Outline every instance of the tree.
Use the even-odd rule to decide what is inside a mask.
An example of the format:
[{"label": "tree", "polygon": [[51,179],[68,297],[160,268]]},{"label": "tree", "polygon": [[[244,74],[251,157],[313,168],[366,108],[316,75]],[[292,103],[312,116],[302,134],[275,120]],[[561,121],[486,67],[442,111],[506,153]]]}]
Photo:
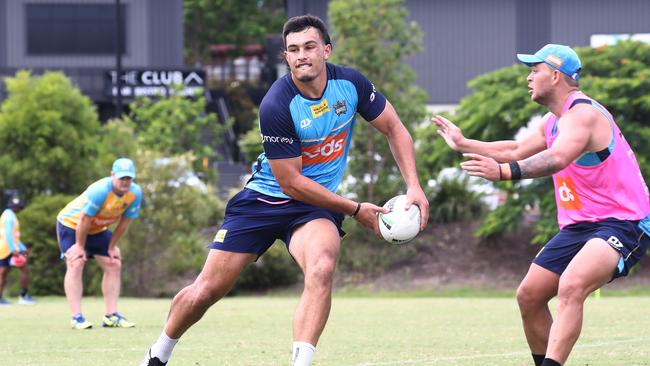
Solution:
[{"label": "tree", "polygon": [[206,247],[210,242],[216,230],[204,230],[215,225],[222,217],[224,203],[218,199],[211,187],[203,185],[194,185],[184,179],[191,171],[192,156],[187,155],[165,158],[158,153],[150,151],[141,151],[135,158],[137,169],[137,181],[143,192],[143,203],[139,218],[133,220],[125,236],[120,243],[123,260],[124,285],[125,294],[141,296],[155,296],[168,295],[177,291],[185,283],[179,283],[186,273],[186,278],[194,277],[201,267],[207,251]]},{"label": "tree", "polygon": [[205,112],[206,101],[203,96],[188,98],[177,93],[173,93],[168,96],[162,96],[158,99],[141,98],[130,104],[131,114],[125,118],[125,123],[129,126],[134,126],[139,144],[143,149],[158,151],[167,156],[179,155],[188,152],[192,152],[196,159],[193,163],[195,169],[205,169],[202,164],[195,163],[206,158],[215,158],[214,147],[219,146],[225,126],[220,124],[215,114]]},{"label": "tree", "polygon": [[[392,103],[409,131],[426,117],[425,103],[427,98],[425,91],[415,85],[415,74],[406,62],[409,56],[421,49],[422,34],[417,23],[408,20],[408,14],[403,0],[331,0],[329,7],[329,14],[334,45],[333,62],[353,66],[366,75]],[[360,184],[349,187],[364,200],[373,201],[386,199],[404,190],[403,181],[394,160],[384,158],[390,155],[387,140],[366,123],[358,123],[353,141],[354,147],[350,154],[349,175],[368,184]]]},{"label": "tree", "polygon": [[284,7],[284,1],[280,0],[184,0],[185,36],[186,40],[185,53],[188,63],[201,63],[205,64],[208,57],[209,45],[214,44],[234,44],[237,48],[236,53],[241,54],[244,45],[251,43],[264,43],[264,37],[270,33],[279,33],[285,20]]},{"label": "tree", "polygon": [[100,130],[98,117],[90,99],[82,95],[61,72],[47,72],[40,76],[33,76],[27,71],[19,71],[15,77],[6,78],[8,97],[2,104],[0,111],[0,170],[2,174],[0,180],[0,188],[19,188],[28,199],[43,192],[62,193],[78,193],[97,172],[95,160],[97,156],[97,143],[95,139]]},{"label": "tree", "polygon": [[[634,151],[646,180],[650,175],[650,145],[646,143],[650,138],[650,44],[628,41],[612,46],[597,48],[576,48],[583,65],[580,81],[580,89],[603,104],[611,112]],[[525,86],[528,68],[522,65],[515,65],[480,76],[468,83],[474,92],[462,100],[452,120],[457,123],[467,137],[487,141],[512,139],[522,126],[526,126],[533,117],[543,115],[547,110],[531,101]],[[478,233],[482,236],[494,236],[513,229],[519,224],[526,205],[539,207],[540,217],[535,223],[536,233],[534,243],[544,243],[557,231],[556,212],[551,178],[534,180],[529,186],[514,182],[498,182],[500,188],[508,192],[506,203],[488,215]],[[418,150],[418,159],[421,171],[431,174],[445,167],[457,164],[461,158],[460,154],[451,151],[441,138],[436,137],[436,127],[429,125],[419,130],[417,136],[421,143]]]}]

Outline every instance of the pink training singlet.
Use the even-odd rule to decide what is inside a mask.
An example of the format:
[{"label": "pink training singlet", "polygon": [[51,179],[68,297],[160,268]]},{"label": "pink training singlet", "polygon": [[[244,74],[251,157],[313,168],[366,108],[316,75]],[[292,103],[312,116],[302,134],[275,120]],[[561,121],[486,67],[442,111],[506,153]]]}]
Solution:
[{"label": "pink training singlet", "polygon": [[[561,170],[553,175],[558,216],[558,223],[561,228],[577,222],[597,222],[609,218],[615,218],[621,220],[641,220],[650,214],[650,205],[648,188],[643,178],[635,156],[609,112],[597,102],[579,91],[570,95],[562,110],[563,114],[576,104],[581,103],[589,104],[601,111],[611,123],[613,137],[608,148],[596,153],[592,152],[587,153]],[[551,147],[558,135],[557,117],[549,112],[545,117],[545,132],[547,147]]]}]

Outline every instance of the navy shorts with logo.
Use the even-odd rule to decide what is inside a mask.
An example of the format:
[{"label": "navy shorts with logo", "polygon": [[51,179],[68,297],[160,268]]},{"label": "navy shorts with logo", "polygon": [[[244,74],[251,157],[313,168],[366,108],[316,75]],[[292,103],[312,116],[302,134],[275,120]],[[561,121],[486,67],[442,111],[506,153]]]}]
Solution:
[{"label": "navy shorts with logo", "polygon": [[288,248],[293,231],[296,227],[316,219],[323,218],[330,220],[335,224],[342,238],[345,234],[341,227],[344,216],[317,206],[304,203],[300,201],[269,196],[250,189],[245,188],[228,201],[226,208],[224,221],[213,242],[209,248],[240,253],[251,253],[261,255],[278,239],[283,240]]},{"label": "navy shorts with logo", "polygon": [[650,237],[639,226],[637,221],[632,221],[612,219],[608,219],[598,222],[582,222],[566,226],[547,243],[532,262],[557,274],[563,273],[569,263],[590,239],[599,238],[604,240],[613,248],[621,254],[621,259],[613,278],[626,276],[631,268],[644,256],[650,243]]},{"label": "navy shorts with logo", "polygon": [[[87,257],[91,259],[94,255],[109,256],[108,249],[112,235],[111,230],[105,230],[96,234],[88,234],[87,237],[85,247]],[[66,251],[76,243],[76,231],[64,225],[57,221],[57,226],[56,228],[58,241],[62,255],[60,256],[63,258]]]}]

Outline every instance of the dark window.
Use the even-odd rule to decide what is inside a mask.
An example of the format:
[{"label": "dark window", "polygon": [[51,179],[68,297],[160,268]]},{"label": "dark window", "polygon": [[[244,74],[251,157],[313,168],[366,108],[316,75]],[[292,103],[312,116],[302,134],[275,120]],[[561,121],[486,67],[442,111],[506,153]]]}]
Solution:
[{"label": "dark window", "polygon": [[[26,4],[27,24],[27,54],[32,55],[78,55],[83,54],[94,55],[115,54],[116,48],[116,9],[114,4],[30,4]],[[125,54],[125,23],[126,16],[125,5],[120,6],[121,13],[119,26],[120,32],[120,53]]]}]

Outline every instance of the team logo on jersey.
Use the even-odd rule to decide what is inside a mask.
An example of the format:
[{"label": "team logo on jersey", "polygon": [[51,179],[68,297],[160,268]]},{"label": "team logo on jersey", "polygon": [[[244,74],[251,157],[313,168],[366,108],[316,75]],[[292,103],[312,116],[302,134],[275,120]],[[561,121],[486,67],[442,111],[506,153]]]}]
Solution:
[{"label": "team logo on jersey", "polygon": [[570,177],[556,177],[557,192],[558,202],[560,206],[566,210],[578,210],[582,208],[582,205],[574,185]]},{"label": "team logo on jersey", "polygon": [[338,116],[339,116],[346,113],[347,112],[347,108],[346,101],[344,100],[340,101],[340,100],[334,105],[333,106],[334,110],[337,115]]},{"label": "team logo on jersey", "polygon": [[344,149],[348,134],[348,129],[336,135],[328,137],[322,142],[318,144],[302,148],[302,161],[303,165],[310,165],[329,162],[341,157],[344,153]]},{"label": "team logo on jersey", "polygon": [[375,99],[376,88],[375,88],[374,84],[371,83],[372,87],[372,92],[369,99],[370,99],[371,104]]},{"label": "team logo on jersey", "polygon": [[330,109],[326,99],[325,99],[319,104],[317,104],[310,107],[312,114],[312,118],[317,118],[321,116],[330,111]]},{"label": "team logo on jersey", "polygon": [[218,231],[215,236],[213,242],[218,242],[223,243],[224,241],[228,230],[226,229],[222,229]]}]

